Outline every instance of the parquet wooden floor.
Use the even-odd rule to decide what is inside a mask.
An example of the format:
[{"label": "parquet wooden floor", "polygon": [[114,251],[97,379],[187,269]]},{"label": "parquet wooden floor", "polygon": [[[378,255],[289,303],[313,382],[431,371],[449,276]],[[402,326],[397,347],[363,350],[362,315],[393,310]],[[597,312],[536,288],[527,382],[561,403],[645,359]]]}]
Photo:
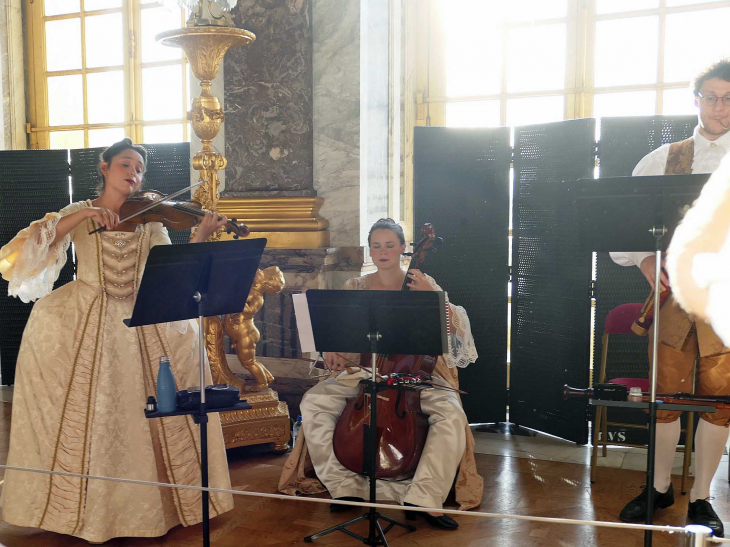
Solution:
[{"label": "parquet wooden floor", "polygon": [[[481,511],[498,513],[595,520],[613,520],[626,502],[639,493],[644,473],[604,467],[598,469],[596,485],[589,485],[589,468],[583,465],[476,454],[479,471],[486,481]],[[638,547],[643,545],[643,534],[613,529],[458,516],[460,527],[455,533],[433,529],[420,519],[416,522],[418,531],[411,533],[396,528],[387,535],[391,546],[438,547],[447,545],[455,547],[492,547],[569,546]],[[211,521],[212,543],[214,547],[247,547],[304,545],[303,537],[358,515],[356,510],[332,515],[327,505],[236,496],[234,510]],[[232,482],[236,489],[274,493],[286,455],[276,456],[254,447],[228,451]],[[89,544],[79,539],[43,531],[12,526],[0,521],[0,543],[8,547],[81,547]],[[118,538],[105,543],[109,547],[190,547],[202,545],[199,525],[189,528],[176,527],[163,538],[151,539]],[[656,524],[685,526],[687,497],[679,494],[679,477],[675,477],[676,504],[657,515]],[[730,488],[727,482],[716,480],[713,484],[714,508],[730,526]],[[10,404],[2,404],[0,420],[0,461],[6,461]],[[311,545],[354,546],[363,544],[341,533],[334,533],[316,541]],[[655,547],[682,546],[680,539],[666,534],[654,533]],[[402,511],[395,510],[385,513],[402,521]],[[363,523],[355,531],[364,533],[367,526]]]}]

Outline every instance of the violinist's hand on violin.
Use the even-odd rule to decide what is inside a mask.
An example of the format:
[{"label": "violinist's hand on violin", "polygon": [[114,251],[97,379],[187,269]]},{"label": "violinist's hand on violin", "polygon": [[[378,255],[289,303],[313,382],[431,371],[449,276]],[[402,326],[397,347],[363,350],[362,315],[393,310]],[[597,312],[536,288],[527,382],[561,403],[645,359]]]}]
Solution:
[{"label": "violinist's hand on violin", "polygon": [[359,354],[344,353],[342,354],[334,352],[325,352],[324,357],[325,361],[332,372],[339,373],[343,371],[348,367],[356,366],[359,359]]},{"label": "violinist's hand on violin", "polygon": [[193,243],[206,241],[218,228],[224,226],[228,220],[225,215],[220,215],[220,220],[218,220],[219,214],[205,209],[205,215],[199,224],[195,236],[191,241]]},{"label": "violinist's hand on violin", "polygon": [[426,277],[421,271],[416,269],[408,270],[407,276],[410,281],[407,285],[411,290],[424,291],[433,291],[434,289]]},{"label": "violinist's hand on violin", "polygon": [[118,214],[106,208],[100,207],[90,207],[84,210],[86,212],[87,218],[91,219],[100,226],[102,226],[108,230],[113,230],[119,223],[120,218]]},{"label": "violinist's hand on violin", "polygon": [[[639,266],[642,273],[646,278],[652,289],[654,289],[655,276],[656,256],[648,256],[642,260],[640,266]],[[660,291],[666,291],[670,286],[668,275],[665,269],[666,265],[664,260],[662,260],[660,279]]]}]

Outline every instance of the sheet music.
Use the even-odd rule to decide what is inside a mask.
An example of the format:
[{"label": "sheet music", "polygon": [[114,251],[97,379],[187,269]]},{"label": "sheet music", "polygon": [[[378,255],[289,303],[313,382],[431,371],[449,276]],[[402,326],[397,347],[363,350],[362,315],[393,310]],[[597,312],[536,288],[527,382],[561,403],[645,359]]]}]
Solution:
[{"label": "sheet music", "polygon": [[292,294],[292,296],[301,351],[302,353],[311,352],[316,352],[310,315],[306,295],[305,293]]}]

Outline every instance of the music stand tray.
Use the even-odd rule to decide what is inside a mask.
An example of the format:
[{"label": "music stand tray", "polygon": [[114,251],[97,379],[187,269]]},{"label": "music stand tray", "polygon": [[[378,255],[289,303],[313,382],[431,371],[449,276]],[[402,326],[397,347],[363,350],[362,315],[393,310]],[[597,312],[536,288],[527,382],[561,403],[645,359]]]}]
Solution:
[{"label": "music stand tray", "polygon": [[[709,175],[694,175],[675,175],[586,179],[565,183],[565,190],[573,195],[578,212],[579,246],[581,251],[604,252],[616,251],[629,252],[639,252],[654,248],[657,266],[661,264],[662,255],[684,214],[698,197]],[[659,407],[665,407],[656,403],[656,376],[657,366],[652,366],[651,395],[649,406],[649,438],[647,454],[647,513],[646,524],[652,524],[654,491],[654,464],[656,433],[656,413]],[[653,364],[657,362],[658,337],[660,314],[655,312],[653,327]],[[655,302],[660,302],[660,267],[655,274]],[[645,546],[649,547],[652,543],[652,530],[645,530]]]},{"label": "music stand tray", "polygon": [[[205,358],[204,317],[239,312],[244,308],[267,240],[262,238],[178,245],[162,245],[153,247],[149,254],[131,318],[123,320],[127,327],[133,327],[199,318],[199,362],[201,399],[199,409],[193,411],[159,412],[145,413],[147,418],[155,418],[191,414],[200,427],[201,463],[201,484],[204,489],[208,487],[207,416],[208,411],[205,399]],[[203,542],[204,547],[210,546],[208,491],[202,490]],[[236,405],[211,410],[215,412],[251,408],[245,401],[239,401]]]},{"label": "music stand tray", "polygon": [[[376,364],[377,354],[441,355],[448,351],[445,293],[441,291],[351,291],[313,290],[306,292],[316,351],[324,352],[372,353],[371,372],[372,378],[376,378]],[[393,526],[400,526],[409,531],[415,531],[415,527],[381,515],[372,506],[366,513],[359,517],[306,537],[303,541],[308,542],[335,531],[340,531],[369,545],[388,545],[385,535]],[[370,423],[366,428],[369,441],[363,444],[371,449],[363,457],[370,486],[370,503],[376,503],[377,437],[377,393],[386,389],[403,389],[370,379],[361,381],[366,392],[370,394]],[[367,537],[361,536],[347,529],[350,525],[363,520],[369,521],[369,533]],[[378,520],[389,522],[384,530]]]}]

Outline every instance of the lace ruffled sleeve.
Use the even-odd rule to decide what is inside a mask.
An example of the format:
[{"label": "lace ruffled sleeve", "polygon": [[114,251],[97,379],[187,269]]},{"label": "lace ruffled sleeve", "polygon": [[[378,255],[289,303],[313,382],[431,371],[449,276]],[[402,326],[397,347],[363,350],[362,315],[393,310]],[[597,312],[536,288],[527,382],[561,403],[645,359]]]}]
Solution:
[{"label": "lace ruffled sleeve", "polygon": [[67,259],[67,251],[72,239],[72,232],[66,235],[63,239],[52,244],[56,236],[56,226],[61,218],[80,209],[84,204],[73,204],[56,213],[48,213],[42,219],[35,221],[21,231],[0,250],[0,273],[5,280],[9,282],[8,294],[19,298],[26,303],[36,300],[50,293],[57,278]]},{"label": "lace ruffled sleeve", "polygon": [[[478,357],[474,341],[468,316],[464,308],[453,304],[448,301],[448,294],[446,294],[447,303],[449,307],[450,315],[449,350],[447,354],[444,354],[444,358],[449,368],[459,367],[464,368],[470,364],[475,362]],[[440,291],[444,290],[430,276],[424,275],[434,289]]]}]

